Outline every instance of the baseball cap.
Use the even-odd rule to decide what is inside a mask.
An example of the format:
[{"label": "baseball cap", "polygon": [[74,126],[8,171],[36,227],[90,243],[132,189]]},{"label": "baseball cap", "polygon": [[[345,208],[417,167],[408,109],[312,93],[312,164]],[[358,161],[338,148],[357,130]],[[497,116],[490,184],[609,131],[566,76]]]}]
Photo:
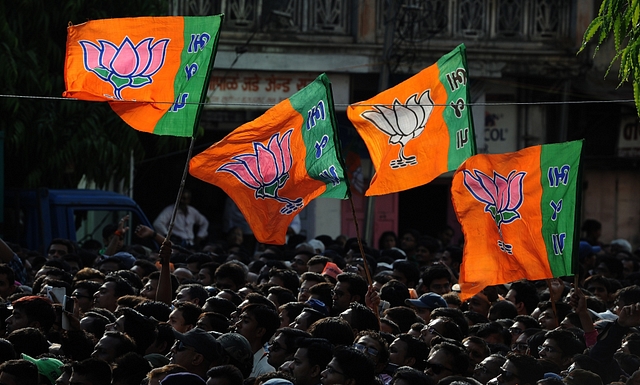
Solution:
[{"label": "baseball cap", "polygon": [[55,384],[56,379],[60,376],[62,372],[61,368],[64,364],[63,362],[57,359],[51,358],[45,358],[35,359],[23,353],[22,354],[22,358],[36,365],[38,373],[42,375],[48,379],[52,385]]},{"label": "baseball cap", "polygon": [[406,299],[405,304],[413,306],[420,308],[427,308],[432,310],[439,307],[448,307],[447,303],[442,296],[432,292],[430,292],[421,295],[418,299]]},{"label": "baseball cap", "polygon": [[222,355],[222,347],[216,338],[204,330],[198,328],[194,328],[185,333],[181,333],[174,330],[175,339],[181,341],[186,346],[193,347],[196,352],[203,355],[207,360],[213,362],[218,357]]},{"label": "baseball cap", "polygon": [[592,246],[592,245],[585,241],[580,241],[579,246],[579,257],[581,258],[585,258],[591,256],[589,255],[598,254],[601,250],[602,249],[598,246]]},{"label": "baseball cap", "polygon": [[253,364],[253,353],[249,342],[245,337],[238,333],[226,333],[218,337],[218,341],[222,346],[225,352],[234,360],[238,363],[244,365],[249,368],[252,368]]},{"label": "baseball cap", "polygon": [[321,301],[316,299],[310,299],[305,302],[305,303],[310,306],[311,306],[311,308],[321,313],[324,317],[328,317],[329,313],[328,309],[325,304]]},{"label": "baseball cap", "polygon": [[323,269],[322,275],[327,275],[335,279],[336,279],[337,275],[341,274],[342,270],[333,262],[328,262],[325,266],[324,271]]}]

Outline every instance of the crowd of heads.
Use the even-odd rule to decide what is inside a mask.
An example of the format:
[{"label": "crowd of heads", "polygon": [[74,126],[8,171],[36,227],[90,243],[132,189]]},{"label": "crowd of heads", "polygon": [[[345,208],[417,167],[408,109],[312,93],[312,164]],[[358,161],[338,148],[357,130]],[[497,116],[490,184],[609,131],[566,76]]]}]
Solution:
[{"label": "crowd of heads", "polygon": [[[586,221],[576,277],[538,281],[521,280],[484,288],[470,297],[460,292],[458,281],[464,248],[453,243],[453,230],[446,226],[431,237],[410,229],[399,235],[385,231],[375,248],[344,237],[321,236],[308,240],[290,236],[287,246],[258,245],[250,251],[244,248],[241,234],[189,248],[174,247],[169,264],[159,264],[158,251],[137,244],[123,245],[107,257],[91,242],[92,248],[55,238],[44,255],[10,244],[15,254],[0,265],[0,338],[0,383],[8,385],[102,385],[245,384],[348,385],[577,384],[640,383],[640,296],[640,261],[628,242],[619,240],[607,245],[598,243],[598,230],[592,221]],[[170,285],[171,300],[162,300],[161,291]],[[110,226],[103,235],[106,242],[114,231]]]}]

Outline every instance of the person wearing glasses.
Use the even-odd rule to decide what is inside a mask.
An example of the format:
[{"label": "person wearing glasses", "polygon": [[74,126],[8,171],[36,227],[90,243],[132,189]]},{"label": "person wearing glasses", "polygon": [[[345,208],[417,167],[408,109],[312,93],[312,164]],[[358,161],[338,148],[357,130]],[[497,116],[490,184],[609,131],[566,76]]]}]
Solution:
[{"label": "person wearing glasses", "polygon": [[374,362],[374,373],[382,382],[386,384],[390,382],[391,376],[385,373],[383,373],[389,361],[389,351],[387,341],[382,337],[380,333],[372,330],[365,330],[357,333],[353,346],[354,348],[364,353]]},{"label": "person wearing glasses", "polygon": [[538,381],[544,377],[544,370],[537,360],[531,356],[511,353],[509,353],[505,362],[500,369],[499,375],[495,377],[498,385],[535,385]]},{"label": "person wearing glasses", "polygon": [[473,373],[473,378],[474,378],[483,384],[487,384],[488,381],[496,377],[500,374],[500,370],[506,359],[505,357],[499,354],[493,354],[484,359],[480,363],[476,364]]},{"label": "person wearing glasses", "polygon": [[454,375],[466,375],[469,364],[469,359],[467,354],[463,348],[448,342],[442,342],[432,347],[432,348],[427,360],[425,374],[429,377],[436,383],[446,377]]},{"label": "person wearing glasses", "polygon": [[170,364],[174,364],[182,366],[190,372],[199,376],[206,381],[208,371],[211,367],[222,363],[223,351],[222,345],[209,333],[201,329],[195,328],[185,333],[173,332],[176,339],[169,355],[170,359]]},{"label": "person wearing glasses", "polygon": [[364,353],[352,347],[337,347],[334,352],[331,361],[327,364],[326,369],[321,372],[321,381],[322,385],[335,385],[339,384],[350,385],[369,385],[374,383],[374,362]]}]

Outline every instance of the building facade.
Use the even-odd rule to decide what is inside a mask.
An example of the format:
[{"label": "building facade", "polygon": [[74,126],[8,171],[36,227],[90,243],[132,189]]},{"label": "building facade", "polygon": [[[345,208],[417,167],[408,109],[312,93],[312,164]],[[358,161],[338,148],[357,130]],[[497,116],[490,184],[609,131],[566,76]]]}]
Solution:
[{"label": "building facade", "polygon": [[[585,138],[585,157],[582,219],[593,218],[603,223],[602,242],[625,237],[636,247],[640,245],[640,202],[635,198],[638,182],[639,129],[630,93],[625,87],[617,88],[616,70],[605,80],[604,75],[612,54],[606,46],[594,59],[591,46],[578,55],[583,33],[597,11],[598,2],[592,0],[172,0],[169,13],[176,15],[196,15],[225,14],[217,54],[202,122],[205,132],[203,142],[213,143],[240,125],[261,115],[267,108],[287,98],[325,71],[332,82],[343,150],[360,177],[365,190],[373,171],[364,146],[346,117],[346,105],[364,100],[420,71],[461,43],[466,44],[477,147],[481,153],[506,153],[534,145]],[[353,200],[360,230],[372,245],[385,230],[400,232],[412,227],[426,234],[433,234],[447,223],[460,233],[449,199],[451,175],[444,175],[428,185],[388,196],[366,199],[356,192]],[[300,214],[303,229],[310,238],[322,234],[356,236],[350,202],[319,198]],[[203,210],[215,221],[222,205],[213,203]],[[220,191],[206,193],[218,202],[225,198]]]}]

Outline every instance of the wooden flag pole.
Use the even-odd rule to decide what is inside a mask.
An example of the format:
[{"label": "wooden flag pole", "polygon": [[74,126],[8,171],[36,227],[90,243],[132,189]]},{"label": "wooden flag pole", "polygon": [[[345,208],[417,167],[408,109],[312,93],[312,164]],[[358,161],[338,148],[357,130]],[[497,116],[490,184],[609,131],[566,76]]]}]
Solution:
[{"label": "wooden flag pole", "polygon": [[195,140],[195,135],[191,137],[191,140],[181,181],[180,186],[175,204],[173,210],[171,218],[165,238],[165,241],[170,240],[172,232],[174,225],[175,219],[179,205],[183,192],[186,181],[186,178],[188,174],[189,164],[194,146]]},{"label": "wooden flag pole", "polygon": [[[368,284],[371,287],[373,283],[372,277],[370,269],[363,246],[359,229],[359,227],[356,215],[355,208],[351,194],[350,193],[348,199],[351,206],[353,218],[356,230],[356,236],[361,256],[362,256],[365,272]],[[379,321],[380,319],[379,312],[377,304],[372,304],[373,309],[372,309]]]}]

